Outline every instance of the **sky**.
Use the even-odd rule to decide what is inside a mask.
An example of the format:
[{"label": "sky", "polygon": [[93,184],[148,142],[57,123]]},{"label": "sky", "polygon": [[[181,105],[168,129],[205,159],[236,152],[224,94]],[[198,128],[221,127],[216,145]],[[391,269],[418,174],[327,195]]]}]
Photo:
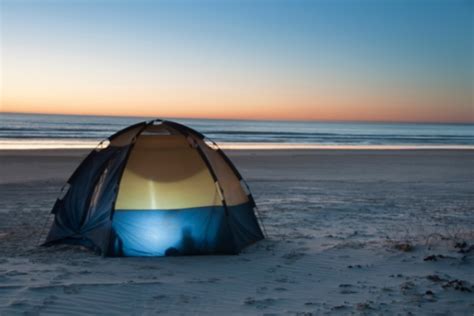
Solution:
[{"label": "sky", "polygon": [[1,69],[0,111],[5,112],[207,118],[287,120],[447,122],[474,122],[474,1],[468,0],[401,0],[363,1],[349,0],[279,1],[275,0],[233,1],[130,1],[94,0],[48,1],[0,0]]}]

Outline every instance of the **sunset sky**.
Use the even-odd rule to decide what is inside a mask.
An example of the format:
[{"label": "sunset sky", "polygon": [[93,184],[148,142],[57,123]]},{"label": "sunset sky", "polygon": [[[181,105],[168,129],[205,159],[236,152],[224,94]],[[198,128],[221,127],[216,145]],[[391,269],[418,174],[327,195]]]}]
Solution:
[{"label": "sunset sky", "polygon": [[425,121],[430,122],[474,122],[474,8],[473,1],[394,1],[276,1],[266,0],[244,1],[17,1],[1,1],[1,112],[14,112],[179,117],[301,120]]}]

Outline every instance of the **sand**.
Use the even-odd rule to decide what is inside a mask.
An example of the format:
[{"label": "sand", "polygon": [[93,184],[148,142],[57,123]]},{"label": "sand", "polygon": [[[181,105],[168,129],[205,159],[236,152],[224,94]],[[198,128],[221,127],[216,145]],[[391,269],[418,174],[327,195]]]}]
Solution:
[{"label": "sand", "polygon": [[102,315],[199,314],[315,315],[324,314],[435,314],[474,315],[474,233],[474,150],[306,150],[228,151],[229,155],[247,179],[259,206],[268,235],[267,239],[248,248],[238,256],[215,256],[148,258],[103,258],[79,247],[61,246],[46,248],[37,246],[48,230],[43,227],[51,218],[48,214],[63,183],[87,152],[83,150],[47,150],[43,151],[0,151],[0,314],[56,314],[61,315],[98,314]]}]

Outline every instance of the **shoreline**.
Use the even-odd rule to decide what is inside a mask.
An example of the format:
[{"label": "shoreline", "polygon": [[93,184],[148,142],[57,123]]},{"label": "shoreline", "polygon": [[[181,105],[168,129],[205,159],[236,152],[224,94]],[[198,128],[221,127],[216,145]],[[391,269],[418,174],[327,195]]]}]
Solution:
[{"label": "shoreline", "polygon": [[[318,143],[260,142],[216,142],[219,147],[224,150],[257,150],[261,151],[298,150],[474,150],[474,145],[466,144],[370,144],[338,144]],[[92,150],[98,146],[100,142],[108,139],[100,140],[72,139],[65,140],[61,139],[0,139],[0,151],[5,151],[52,150]]]}]

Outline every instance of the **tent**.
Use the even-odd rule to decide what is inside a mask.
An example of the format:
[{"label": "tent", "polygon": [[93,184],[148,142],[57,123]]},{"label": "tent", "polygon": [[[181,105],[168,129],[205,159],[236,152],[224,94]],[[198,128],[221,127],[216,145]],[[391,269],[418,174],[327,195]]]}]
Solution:
[{"label": "tent", "polygon": [[264,238],[254,211],[256,206],[247,185],[231,161],[217,145],[193,129],[171,121],[154,120],[136,124],[122,130],[111,136],[87,156],[67,181],[62,197],[58,198],[52,210],[54,221],[44,244],[49,245],[60,243],[79,244],[88,247],[105,256],[162,256],[212,254],[235,254],[248,245]]}]

